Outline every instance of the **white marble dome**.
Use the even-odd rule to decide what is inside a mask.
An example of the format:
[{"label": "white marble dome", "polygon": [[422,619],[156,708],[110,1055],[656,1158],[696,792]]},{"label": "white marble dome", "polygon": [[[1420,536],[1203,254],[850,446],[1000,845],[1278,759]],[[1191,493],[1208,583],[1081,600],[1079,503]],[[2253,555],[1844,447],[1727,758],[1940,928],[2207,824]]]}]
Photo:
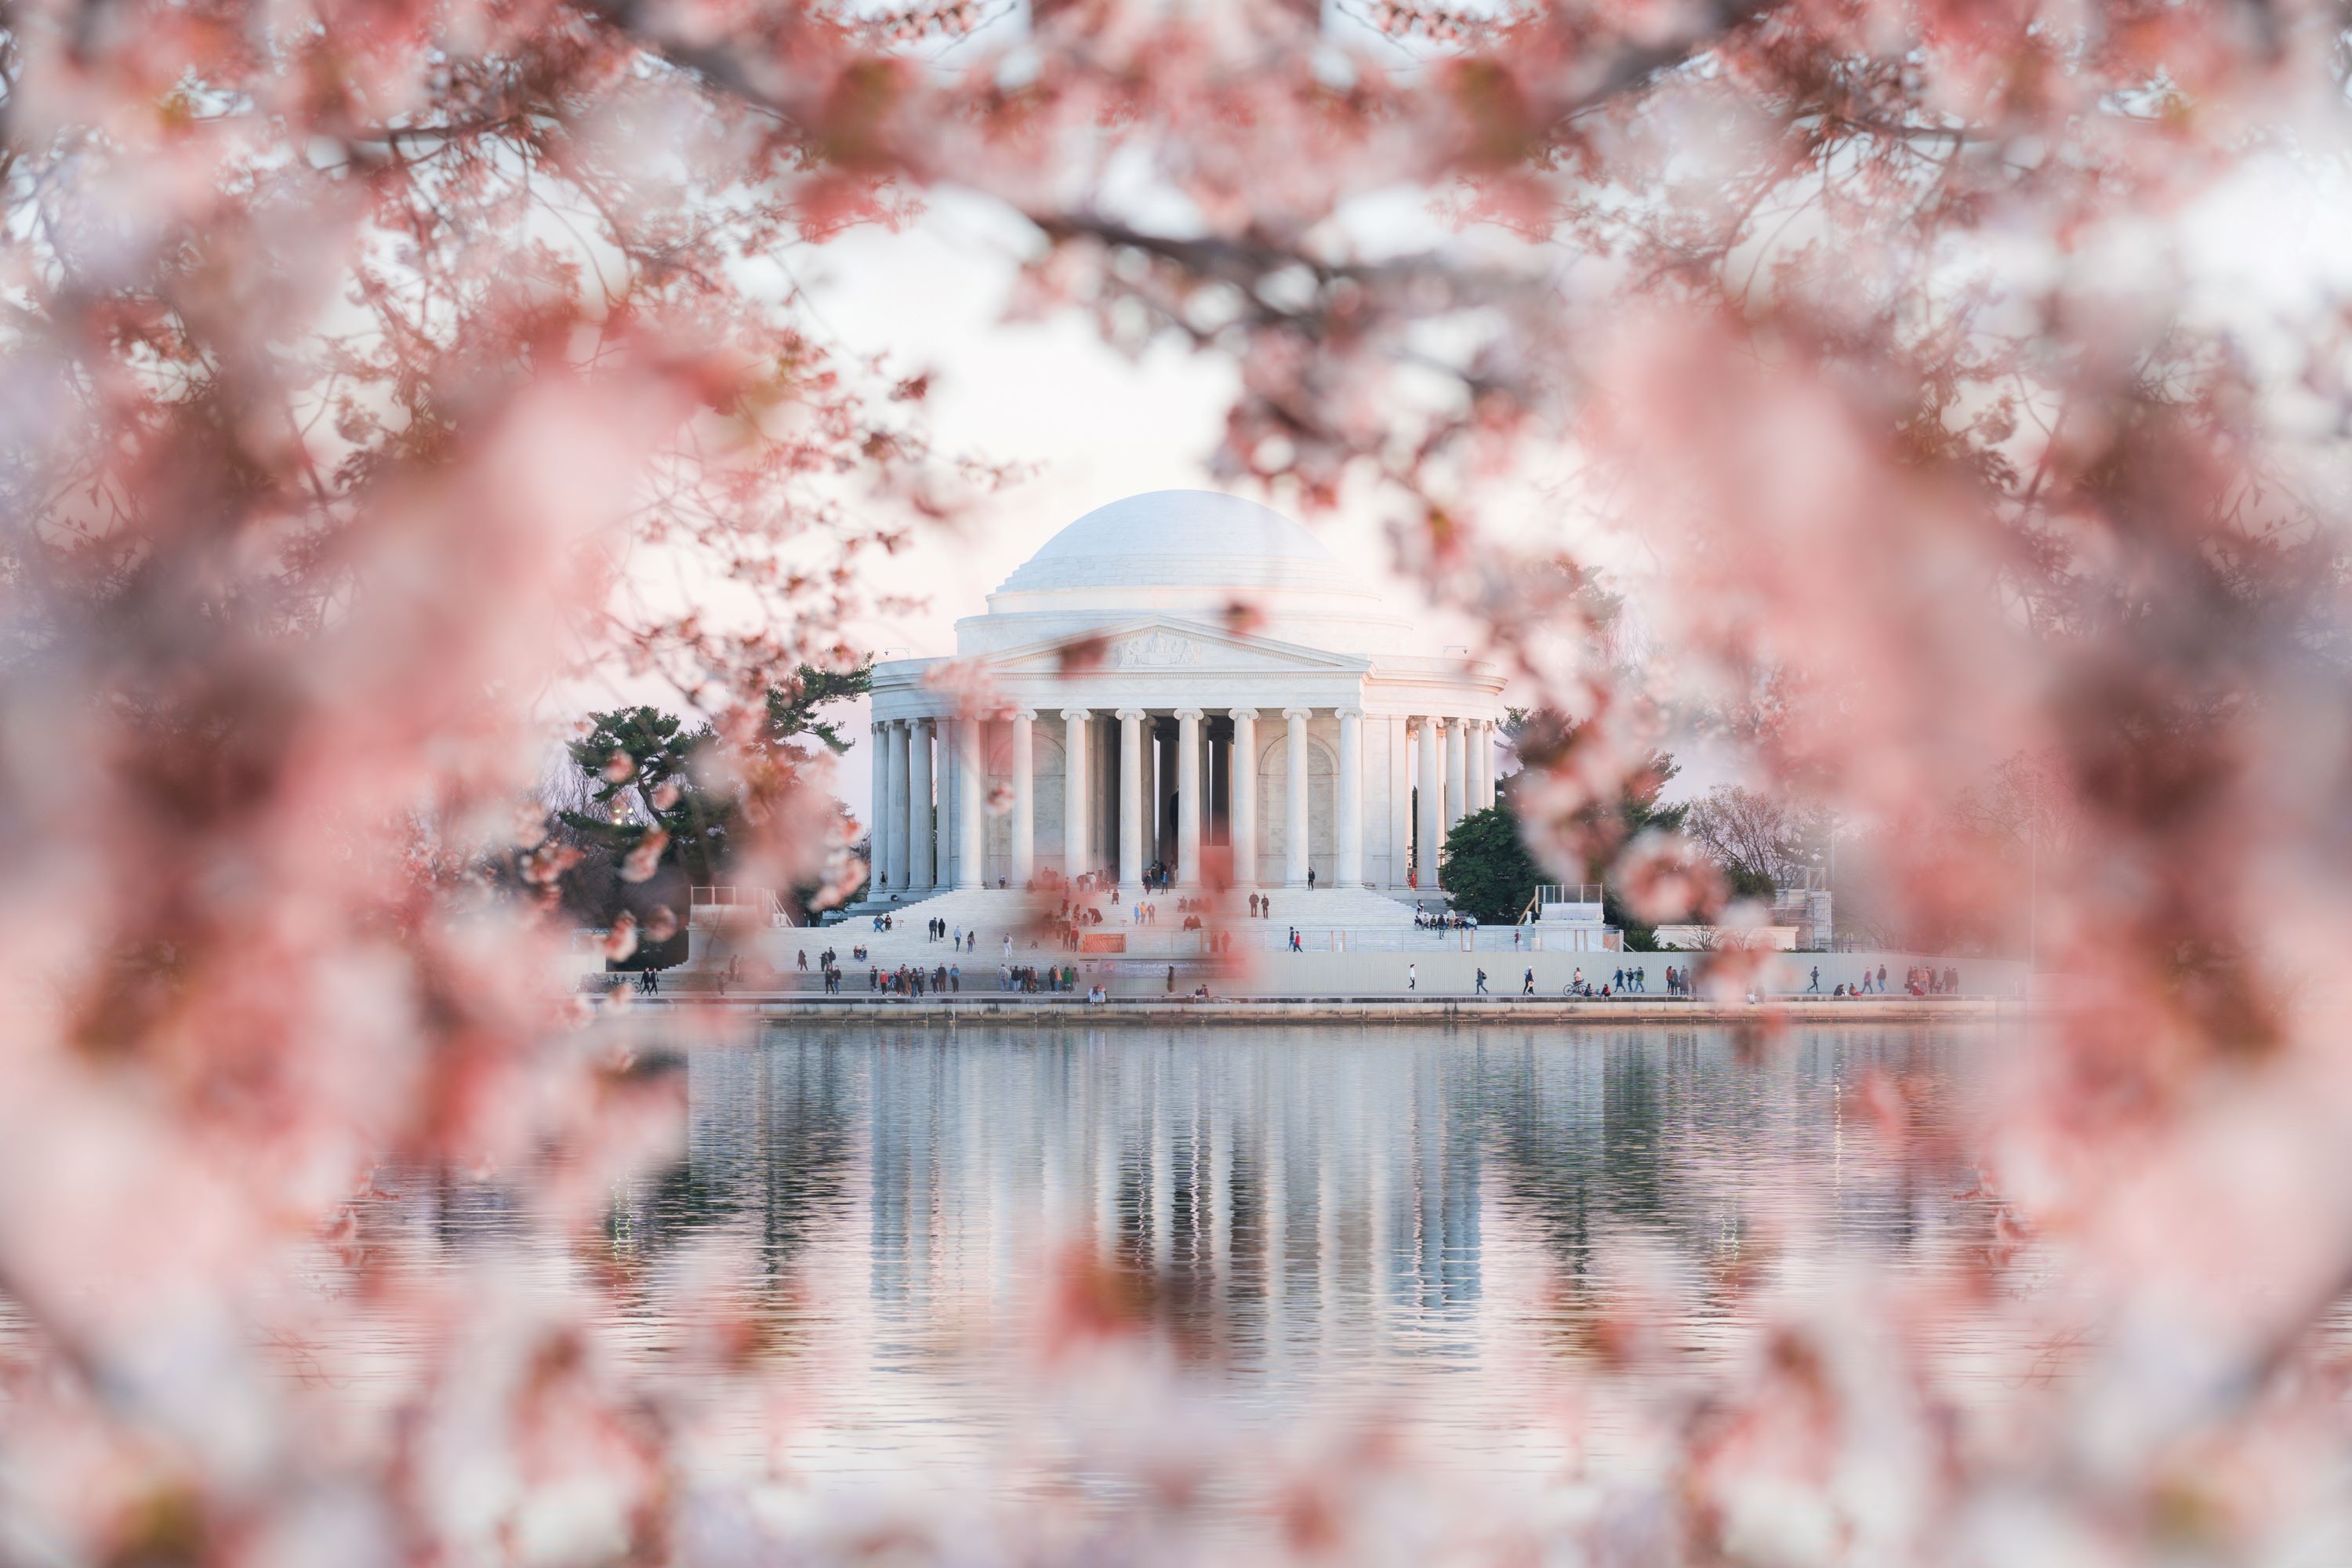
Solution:
[{"label": "white marble dome", "polygon": [[959,647],[967,655],[990,652],[1046,636],[1131,619],[1138,612],[1160,612],[1218,624],[1245,605],[1255,627],[1268,637],[1363,655],[1395,647],[1409,628],[1326,544],[1300,523],[1253,500],[1215,491],[1173,489],[1130,496],[1093,510],[1063,528],[987,597],[988,615],[959,623]]},{"label": "white marble dome", "polygon": [[1430,647],[1429,632],[1391,610],[1355,569],[1300,523],[1244,497],[1196,489],[1136,494],[1092,510],[1061,529],[988,596],[985,613],[959,620],[953,656],[883,660],[874,670],[874,898],[880,901],[1083,876],[1119,889],[1122,906],[1155,865],[1181,889],[1218,883],[1412,898],[1436,888],[1442,836],[1464,814],[1493,804],[1500,672],[1458,650]]}]

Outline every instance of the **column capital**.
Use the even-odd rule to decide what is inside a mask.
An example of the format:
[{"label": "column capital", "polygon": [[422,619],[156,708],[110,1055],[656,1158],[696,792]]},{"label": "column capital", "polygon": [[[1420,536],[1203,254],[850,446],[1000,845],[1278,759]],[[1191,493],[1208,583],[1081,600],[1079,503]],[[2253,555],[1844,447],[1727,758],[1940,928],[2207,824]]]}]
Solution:
[{"label": "column capital", "polygon": [[1122,708],[1116,710],[1115,717],[1123,721],[1140,721],[1148,716],[1147,710],[1136,708]]},{"label": "column capital", "polygon": [[1335,716],[1341,720],[1353,720],[1360,721],[1365,716],[1364,710],[1350,706],[1335,709]]},{"label": "column capital", "polygon": [[1075,723],[1087,721],[1092,716],[1092,710],[1085,708],[1065,708],[1060,710],[1060,717],[1067,722]]},{"label": "column capital", "polygon": [[1255,721],[1259,716],[1259,710],[1254,708],[1239,707],[1228,710],[1228,716],[1235,721]]},{"label": "column capital", "polygon": [[1180,721],[1183,720],[1201,721],[1204,716],[1204,710],[1196,707],[1179,707],[1173,710],[1176,718]]},{"label": "column capital", "polygon": [[1037,716],[1036,710],[1024,707],[1013,707],[1004,710],[1002,716],[1006,721],[1034,721]]},{"label": "column capital", "polygon": [[940,721],[937,716],[929,715],[915,715],[905,721],[911,729],[916,726],[934,726]]},{"label": "column capital", "polygon": [[1307,720],[1313,717],[1313,710],[1301,706],[1285,707],[1281,715],[1286,720]]}]

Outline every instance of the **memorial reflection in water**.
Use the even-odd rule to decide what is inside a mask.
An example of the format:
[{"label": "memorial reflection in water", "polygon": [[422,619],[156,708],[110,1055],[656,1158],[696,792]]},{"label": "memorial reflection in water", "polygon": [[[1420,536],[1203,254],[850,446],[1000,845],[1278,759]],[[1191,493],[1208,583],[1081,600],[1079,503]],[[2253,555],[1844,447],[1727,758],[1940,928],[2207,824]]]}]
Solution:
[{"label": "memorial reflection in water", "polygon": [[[1147,1028],[777,1029],[751,1042],[684,1047],[683,1158],[618,1193],[598,1268],[629,1282],[625,1338],[673,1365],[719,1280],[779,1395],[713,1412],[743,1464],[783,1463],[795,1485],[960,1485],[998,1498],[1088,1496],[1090,1508],[1125,1504],[1036,1368],[1037,1341],[1078,1256],[1107,1261],[1222,1438],[1274,1443],[1377,1410],[1417,1453],[1486,1485],[1539,1483],[1567,1464],[1557,1395],[1586,1354],[1596,1311],[1624,1305],[1629,1257],[1680,1279],[1658,1332],[1689,1365],[1725,1353],[1765,1257],[1783,1282],[1826,1279],[1844,1265],[1925,1270],[1982,1247],[1991,1218],[1964,1175],[1889,1160],[1850,1119],[1856,1089],[1881,1074],[1901,1081],[1920,1133],[1956,1123],[1996,1029],[1977,1026],[1801,1030],[1757,1058],[1722,1029]],[[391,1206],[451,1260],[499,1247],[513,1232],[493,1184],[409,1181]],[[1616,1439],[1588,1413],[1573,1450],[1587,1458]],[[583,1268],[577,1252],[535,1259],[552,1272]],[[1097,1430],[1118,1433],[1135,1413],[1121,1403]]]}]

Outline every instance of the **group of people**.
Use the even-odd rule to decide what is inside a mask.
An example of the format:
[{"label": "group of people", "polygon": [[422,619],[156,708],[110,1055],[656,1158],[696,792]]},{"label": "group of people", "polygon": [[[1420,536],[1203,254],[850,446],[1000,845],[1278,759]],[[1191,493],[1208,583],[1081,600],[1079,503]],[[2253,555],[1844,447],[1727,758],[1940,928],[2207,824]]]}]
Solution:
[{"label": "group of people", "polygon": [[[878,994],[913,997],[961,991],[960,965],[937,965],[927,971],[920,966],[901,965],[887,972],[869,965],[869,990]],[[827,990],[837,990],[837,984],[828,983]]]},{"label": "group of people", "polygon": [[951,949],[969,952],[976,948],[977,928],[968,931],[960,927],[950,928],[948,921],[941,916],[928,920],[926,928],[927,941],[948,941]]},{"label": "group of people", "polygon": [[1076,990],[1078,976],[1076,965],[1048,965],[1042,968],[1033,965],[1014,965],[1000,964],[1000,991],[1026,994],[1063,994]]},{"label": "group of people", "polygon": [[[843,972],[837,961],[838,955],[835,949],[828,947],[819,955],[818,963],[823,991],[826,994],[838,994],[841,990]],[[810,970],[809,957],[804,948],[797,952],[797,970],[804,973]],[[863,962],[866,958],[866,950],[860,946],[853,950],[856,961]]]},{"label": "group of people", "polygon": [[1081,951],[1083,929],[1105,924],[1105,914],[1099,906],[1078,898],[1066,898],[1062,900],[1057,916],[1056,942],[1066,951]]},{"label": "group of people", "polygon": [[[1579,966],[1563,990],[1563,994],[1589,998],[1607,998],[1612,996],[1648,994],[1646,966],[1618,966],[1606,981],[1587,981]],[[1689,968],[1667,965],[1662,977],[1667,996],[1686,997],[1691,994],[1691,977]],[[1524,975],[1522,995],[1535,995],[1533,971],[1530,967]]]},{"label": "group of people", "polygon": [[1413,922],[1416,928],[1433,931],[1454,931],[1475,928],[1477,922],[1474,917],[1444,909],[1430,910],[1416,901]]},{"label": "group of people", "polygon": [[[1907,966],[1901,984],[1905,993],[1916,997],[1958,994],[1961,978],[1957,966],[1914,965]],[[1837,998],[1890,994],[1889,972],[1883,963],[1874,970],[1866,967],[1858,980],[1837,984],[1832,994]],[[1808,994],[1819,994],[1821,986],[1821,970],[1817,964],[1811,970]]]}]

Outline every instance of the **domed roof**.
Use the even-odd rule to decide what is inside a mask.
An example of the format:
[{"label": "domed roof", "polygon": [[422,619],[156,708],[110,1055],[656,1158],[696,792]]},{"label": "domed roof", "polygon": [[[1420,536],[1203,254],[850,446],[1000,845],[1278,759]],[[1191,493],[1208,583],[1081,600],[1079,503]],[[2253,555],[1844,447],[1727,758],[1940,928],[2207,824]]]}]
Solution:
[{"label": "domed roof", "polygon": [[1239,590],[1300,589],[1353,595],[1364,593],[1328,549],[1307,529],[1276,510],[1244,497],[1207,490],[1171,489],[1129,496],[1089,511],[1062,529],[1002,584],[999,593],[1015,595],[1079,588],[1167,587]]}]

